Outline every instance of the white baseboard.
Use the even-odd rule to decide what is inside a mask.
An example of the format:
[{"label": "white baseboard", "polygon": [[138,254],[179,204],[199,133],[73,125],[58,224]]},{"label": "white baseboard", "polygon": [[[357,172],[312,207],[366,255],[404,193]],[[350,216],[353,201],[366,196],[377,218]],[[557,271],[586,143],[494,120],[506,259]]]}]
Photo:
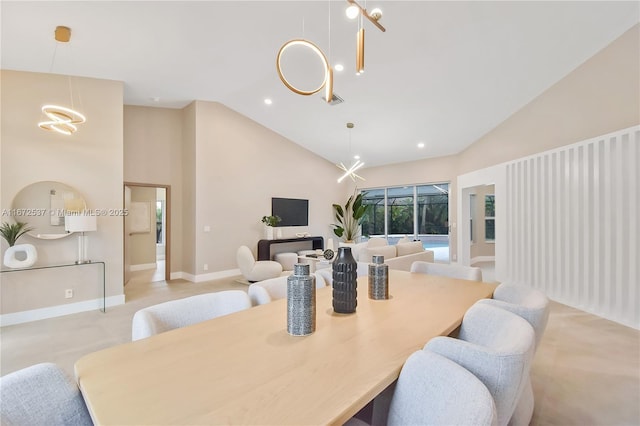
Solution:
[{"label": "white baseboard", "polygon": [[235,276],[241,274],[240,269],[234,269],[230,270],[226,270],[196,275],[180,271],[181,272],[173,272],[169,275],[171,280],[178,279],[184,279],[188,281],[197,283],[207,281]]},{"label": "white baseboard", "polygon": [[495,262],[495,256],[476,256],[478,257],[471,258],[470,263],[472,265],[479,262]]},{"label": "white baseboard", "polygon": [[[34,321],[88,311],[101,309],[103,301],[102,298],[68,304],[12,313],[0,315],[0,326],[6,326]],[[125,304],[125,297],[123,293],[122,295],[112,296],[106,298],[107,314],[109,307]]]},{"label": "white baseboard", "polygon": [[157,269],[157,264],[155,263],[147,263],[149,264],[144,264],[130,265],[130,271],[140,271],[144,270]]}]

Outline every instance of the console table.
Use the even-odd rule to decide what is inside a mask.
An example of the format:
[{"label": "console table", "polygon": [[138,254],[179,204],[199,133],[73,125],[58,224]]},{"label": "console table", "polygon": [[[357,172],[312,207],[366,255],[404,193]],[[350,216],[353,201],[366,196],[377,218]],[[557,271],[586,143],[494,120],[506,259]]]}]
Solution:
[{"label": "console table", "polygon": [[319,236],[313,236],[311,237],[289,238],[285,239],[263,240],[259,240],[258,245],[258,249],[257,253],[258,257],[258,260],[271,260],[271,246],[273,245],[289,243],[308,242],[312,245],[308,248],[314,250],[320,249],[324,250],[324,241],[323,237]]},{"label": "console table", "polygon": [[106,284],[105,286],[106,278],[106,267],[105,262],[101,261],[90,261],[92,262],[80,263],[76,263],[60,264],[41,266],[35,266],[23,268],[8,269],[0,270],[0,273],[7,273],[34,270],[49,269],[56,268],[75,267],[91,265],[95,265],[97,264],[102,266],[102,279],[103,301],[101,311],[106,313]]}]

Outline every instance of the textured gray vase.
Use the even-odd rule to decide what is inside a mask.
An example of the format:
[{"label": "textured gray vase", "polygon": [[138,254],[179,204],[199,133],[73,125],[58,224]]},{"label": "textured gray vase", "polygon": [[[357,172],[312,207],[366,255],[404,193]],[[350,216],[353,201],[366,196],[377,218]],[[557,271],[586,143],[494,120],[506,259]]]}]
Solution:
[{"label": "textured gray vase", "polygon": [[369,298],[376,300],[384,300],[389,298],[388,265],[384,264],[384,256],[379,255],[372,256],[372,263],[369,264],[368,273]]},{"label": "textured gray vase", "polygon": [[352,254],[350,247],[339,247],[337,255],[332,266],[333,290],[333,308],[336,313],[355,313],[357,305],[357,263]]},{"label": "textured gray vase", "polygon": [[315,276],[309,274],[310,269],[308,264],[294,264],[294,273],[287,278],[287,330],[289,334],[296,336],[302,336],[311,334],[315,331],[316,317],[316,293]]}]

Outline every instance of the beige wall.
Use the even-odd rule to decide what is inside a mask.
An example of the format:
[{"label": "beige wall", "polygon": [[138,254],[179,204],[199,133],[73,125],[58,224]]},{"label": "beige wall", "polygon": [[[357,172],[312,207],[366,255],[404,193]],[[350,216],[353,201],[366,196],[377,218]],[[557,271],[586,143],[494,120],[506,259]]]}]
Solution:
[{"label": "beige wall", "polygon": [[[123,203],[122,181],[123,177],[123,123],[122,119],[123,87],[121,82],[74,77],[71,82],[82,98],[82,111],[88,118],[74,135],[66,136],[40,129],[36,123],[42,119],[40,109],[44,102],[69,104],[68,80],[66,76],[1,70],[1,97],[2,112],[1,123],[1,188],[0,201],[2,210],[10,208],[13,198],[21,188],[38,181],[58,181],[76,188],[84,197],[89,209],[120,209]],[[95,275],[89,279],[82,278],[75,272],[65,270],[47,273],[17,272],[2,275],[2,314],[26,310],[32,310],[102,298],[102,284]],[[107,296],[116,296],[115,300],[123,299],[122,215],[99,216],[97,224],[98,230],[90,233],[89,255],[94,260],[106,261],[106,282]],[[73,263],[77,258],[77,239],[73,236],[57,240],[41,240],[25,236],[21,242],[34,244],[38,251],[38,265]],[[69,287],[75,290],[74,298],[65,300],[63,291]],[[6,242],[2,239],[2,253],[6,248]],[[2,221],[9,221],[8,217],[2,217]]]},{"label": "beige wall", "polygon": [[[196,115],[195,162],[195,239],[196,255],[195,268],[196,274],[204,274],[203,265],[208,264],[208,272],[236,269],[236,250],[241,245],[248,245],[255,253],[258,240],[263,238],[262,216],[271,214],[271,197],[301,198],[309,199],[309,227],[283,227],[283,237],[294,237],[296,232],[307,232],[327,238],[330,230],[329,225],[332,219],[331,203],[341,200],[343,187],[337,184],[338,171],[334,165],[242,115],[218,103],[197,101],[195,105]],[[211,232],[204,232],[204,226],[210,226]]]},{"label": "beige wall", "polygon": [[124,181],[129,182],[162,185],[169,185],[171,189],[171,258],[170,271],[182,271],[182,258],[183,236],[182,228],[183,216],[182,202],[183,192],[183,112],[177,109],[155,108],[132,106],[124,106]]},{"label": "beige wall", "polygon": [[156,201],[156,187],[139,187],[131,186],[131,201],[148,203],[149,207],[148,214],[148,218],[151,224],[151,231],[143,233],[133,233],[130,237],[130,262],[132,266],[137,265],[148,265],[156,262],[156,227],[155,223]]},{"label": "beige wall", "polygon": [[[455,182],[456,176],[518,158],[573,143],[640,123],[640,26],[636,25],[611,44],[591,58],[461,153],[454,156],[365,169],[361,173],[366,179],[366,188],[445,181],[451,182],[450,195],[451,251],[455,256],[457,249],[457,207],[454,195],[457,190]],[[486,184],[494,182],[480,182]]]}]

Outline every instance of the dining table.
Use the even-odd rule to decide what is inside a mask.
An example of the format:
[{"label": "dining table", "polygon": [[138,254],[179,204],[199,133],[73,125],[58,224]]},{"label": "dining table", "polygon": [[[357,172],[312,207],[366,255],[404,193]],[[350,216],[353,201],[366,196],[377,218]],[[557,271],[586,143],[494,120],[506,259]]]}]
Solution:
[{"label": "dining table", "polygon": [[85,355],[75,363],[76,379],[94,423],[98,425],[338,425],[344,423],[397,379],[405,360],[435,336],[450,334],[459,326],[467,309],[480,299],[491,298],[496,284],[394,270],[389,270],[389,299],[373,300],[368,297],[368,276],[359,277],[356,313],[339,315],[332,310],[332,287],[316,289],[316,322],[314,333],[304,336],[294,336],[287,333],[287,299],[280,300]]}]

